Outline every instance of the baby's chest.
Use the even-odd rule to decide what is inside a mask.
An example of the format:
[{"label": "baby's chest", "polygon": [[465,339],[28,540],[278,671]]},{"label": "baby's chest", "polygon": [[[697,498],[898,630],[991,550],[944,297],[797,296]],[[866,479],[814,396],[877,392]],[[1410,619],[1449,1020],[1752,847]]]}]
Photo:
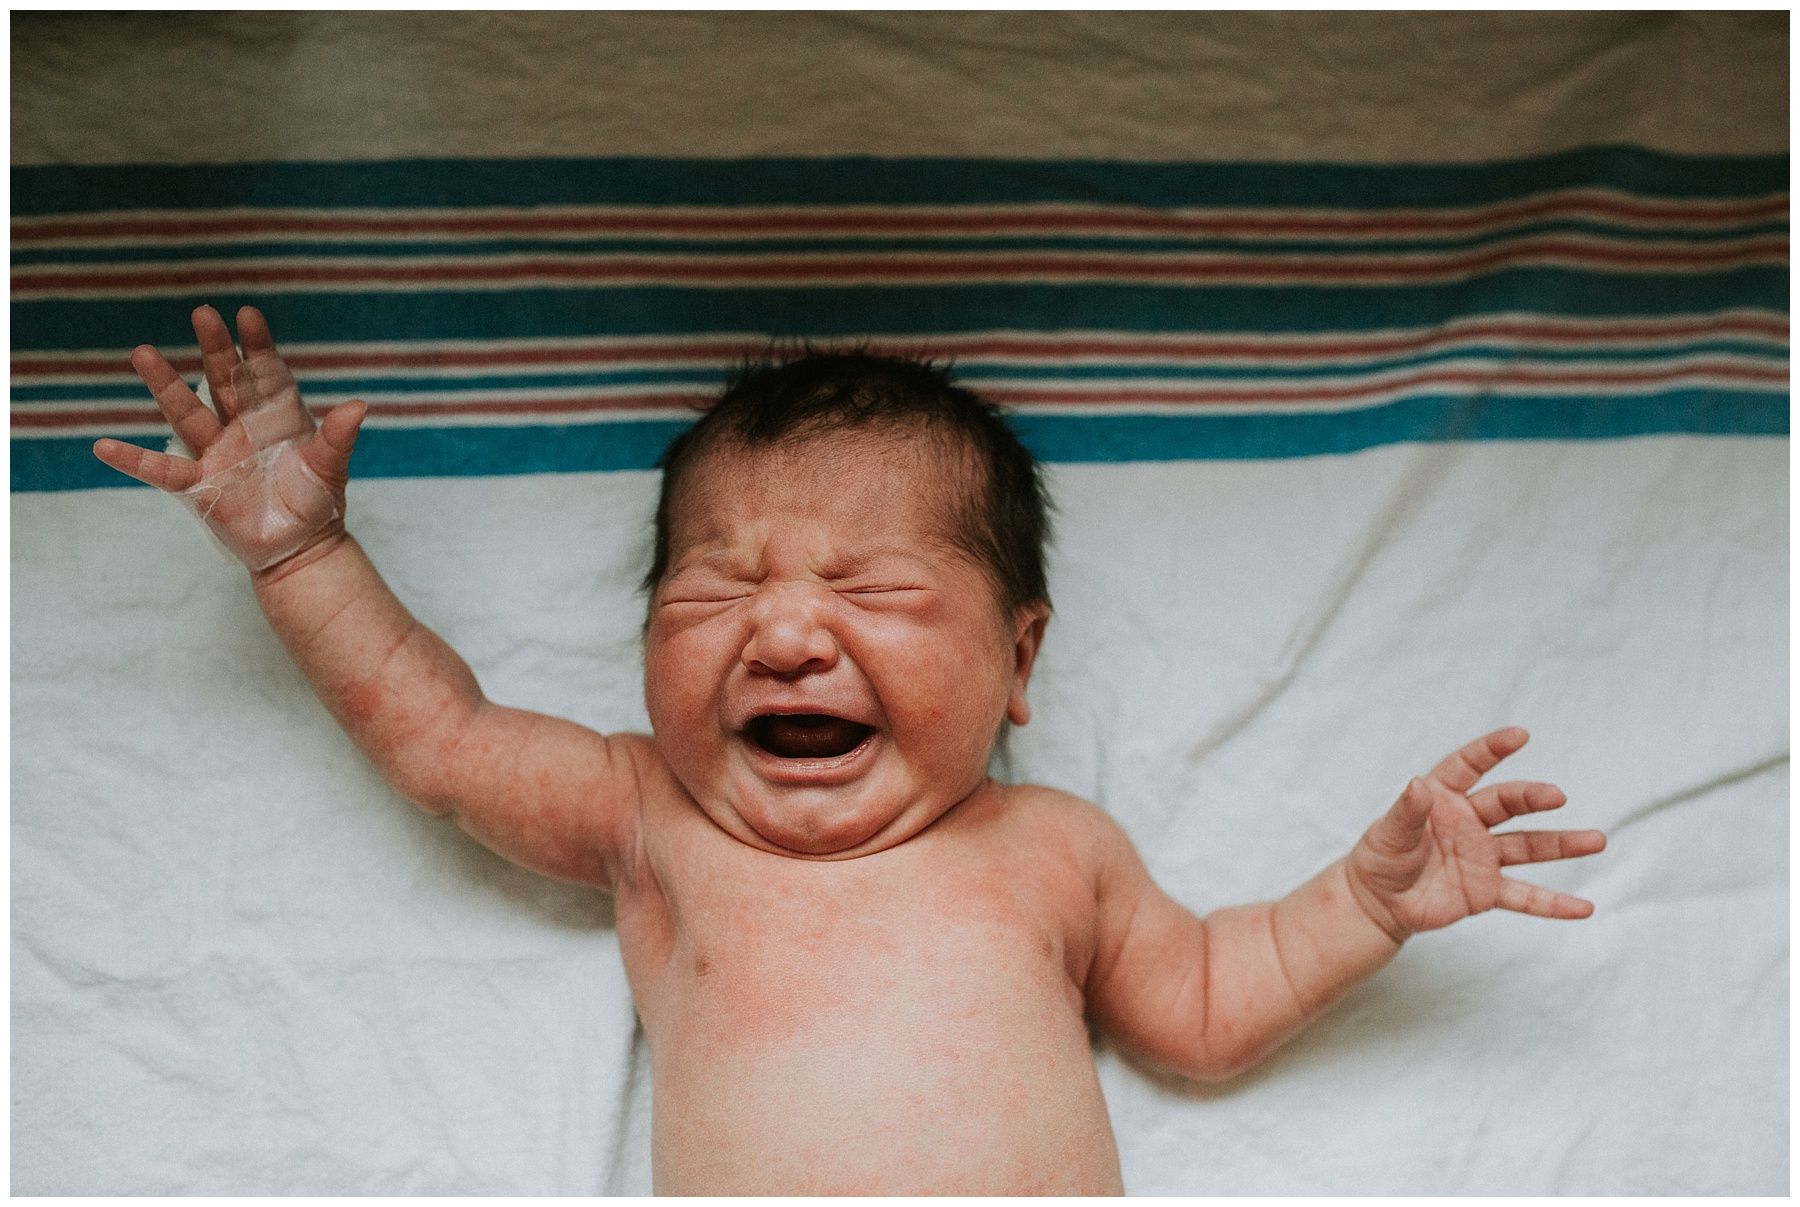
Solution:
[{"label": "baby's chest", "polygon": [[808,1033],[869,1031],[902,1025],[920,1016],[952,1020],[1051,1010],[1079,1018],[1082,1006],[1069,918],[1052,893],[1022,869],[1011,874],[978,857],[936,862],[911,857],[830,862],[799,861],[753,853],[727,852],[660,877],[665,907],[658,940],[639,950],[632,981],[648,1028],[657,1029],[651,1014],[740,1043],[755,1036],[774,1042]]}]

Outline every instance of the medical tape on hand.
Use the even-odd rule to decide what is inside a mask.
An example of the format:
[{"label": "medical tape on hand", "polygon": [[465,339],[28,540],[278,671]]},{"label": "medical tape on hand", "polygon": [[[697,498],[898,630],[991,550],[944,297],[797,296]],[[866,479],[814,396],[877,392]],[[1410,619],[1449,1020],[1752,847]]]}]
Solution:
[{"label": "medical tape on hand", "polygon": [[299,440],[313,433],[315,425],[301,398],[298,385],[282,360],[271,353],[239,362],[232,374],[233,395],[245,433],[258,451]]},{"label": "medical tape on hand", "polygon": [[[343,515],[335,494],[300,455],[299,446],[312,435],[315,425],[300,398],[297,385],[281,360],[271,357],[242,362],[233,373],[234,393],[239,403],[238,418],[255,451],[252,455],[204,477],[193,486],[176,494],[203,523],[224,551],[254,571],[265,569],[298,552]],[[202,402],[217,412],[207,382],[196,391]],[[170,440],[169,453],[192,456],[179,437]]]}]

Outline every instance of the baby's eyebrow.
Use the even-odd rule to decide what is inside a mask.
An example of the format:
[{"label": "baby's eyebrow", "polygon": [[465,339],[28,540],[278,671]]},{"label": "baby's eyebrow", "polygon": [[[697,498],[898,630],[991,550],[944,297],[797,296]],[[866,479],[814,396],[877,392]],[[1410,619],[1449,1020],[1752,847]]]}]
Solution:
[{"label": "baby's eyebrow", "polygon": [[[821,580],[842,581],[881,572],[919,574],[929,569],[930,559],[912,547],[903,545],[882,545],[864,549],[848,550],[832,554],[814,566],[813,571]],[[673,561],[665,579],[672,579],[698,573],[734,581],[755,581],[763,576],[764,571],[759,558],[735,550],[716,549],[703,552],[696,551]]]},{"label": "baby's eyebrow", "polygon": [[676,559],[671,565],[666,578],[697,571],[716,574],[723,577],[747,579],[754,576],[754,566],[751,560],[729,550],[715,550],[707,553],[689,555]]},{"label": "baby's eyebrow", "polygon": [[843,553],[828,560],[818,567],[819,577],[831,580],[850,578],[869,573],[875,569],[902,568],[915,571],[922,569],[928,564],[926,559],[910,548],[902,546],[881,546],[873,548]]}]

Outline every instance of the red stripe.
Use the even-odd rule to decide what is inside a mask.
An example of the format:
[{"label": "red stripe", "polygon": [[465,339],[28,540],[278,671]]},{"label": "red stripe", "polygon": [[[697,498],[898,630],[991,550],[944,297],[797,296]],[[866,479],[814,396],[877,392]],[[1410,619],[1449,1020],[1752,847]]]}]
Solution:
[{"label": "red stripe", "polygon": [[122,425],[158,424],[164,420],[154,407],[98,409],[78,412],[34,413],[15,409],[11,417],[11,425],[14,430],[27,429],[51,429],[99,424]]},{"label": "red stripe", "polygon": [[532,259],[508,263],[437,266],[302,265],[284,266],[229,265],[202,269],[180,267],[129,271],[38,270],[13,273],[15,294],[60,288],[81,292],[147,288],[174,289],[356,283],[489,283],[538,279],[577,282],[642,279],[709,282],[902,280],[1034,278],[1046,276],[1152,280],[1416,279],[1449,273],[1471,273],[1541,257],[1579,264],[1635,266],[1641,268],[1718,267],[1787,256],[1786,238],[1751,240],[1730,248],[1598,248],[1559,239],[1524,240],[1511,247],[1470,254],[1399,259],[1391,257],[1302,257],[1250,260],[1200,258],[1061,255],[917,260],[858,255],[822,261],[780,258],[668,260],[622,257],[592,264],[560,259]]},{"label": "red stripe", "polygon": [[[1574,327],[1533,320],[1480,322],[1403,335],[1345,336],[1302,341],[1256,340],[1229,337],[1158,340],[1131,337],[1066,340],[1054,336],[964,337],[937,335],[901,342],[873,341],[875,351],[901,349],[964,357],[1016,356],[1050,360],[1095,357],[1186,359],[1326,358],[1425,351],[1498,336],[1546,344],[1602,346],[1606,343],[1751,333],[1785,341],[1790,328],[1782,319],[1724,315],[1719,318],[1663,323],[1635,322]],[[762,352],[766,341],[612,343],[513,348],[397,351],[290,352],[285,358],[297,372],[422,368],[464,368],[623,363],[646,360],[722,365],[744,354]],[[15,355],[10,363],[15,376],[86,376],[101,371],[130,369],[125,353],[96,352],[58,356]],[[172,356],[169,362],[184,375],[202,369],[198,355]]]},{"label": "red stripe", "polygon": [[[1667,384],[1699,377],[1765,385],[1786,385],[1786,369],[1700,363],[1674,369],[1602,372],[1494,371],[1427,371],[1373,382],[1335,386],[1307,385],[1240,388],[1203,387],[1181,392],[1126,387],[1100,390],[1019,387],[983,387],[980,392],[994,401],[1020,405],[1153,404],[1183,406],[1341,402],[1427,387],[1443,385],[1593,387]],[[641,409],[686,409],[699,399],[695,394],[663,392],[541,400],[442,402],[377,402],[370,409],[377,418],[549,416]],[[152,406],[49,412],[15,408],[12,418],[13,429],[49,429],[100,424],[140,424],[160,422],[159,412]],[[322,415],[330,408],[314,408]]]},{"label": "red stripe", "polygon": [[[697,394],[657,394],[618,395],[548,400],[441,402],[379,402],[370,405],[371,414],[379,418],[458,417],[557,415],[645,409],[688,409],[702,398]],[[50,429],[99,424],[160,424],[164,419],[154,405],[40,413],[15,409],[10,420],[14,429]],[[319,420],[333,408],[314,406],[310,408]]]},{"label": "red stripe", "polygon": [[[748,351],[761,351],[766,342],[723,341],[716,343],[649,343],[623,348],[611,345],[579,345],[545,348],[497,348],[492,350],[285,352],[283,357],[296,372],[336,370],[506,366],[592,362],[608,363],[644,360],[682,360],[709,363],[732,359]],[[85,375],[99,370],[130,369],[127,356],[114,352],[96,352],[53,357],[15,356],[11,362],[13,375]],[[169,363],[180,373],[198,372],[203,366],[198,354],[169,355]]]},{"label": "red stripe", "polygon": [[1495,224],[1553,216],[1687,222],[1740,222],[1786,215],[1786,195],[1721,203],[1664,201],[1596,196],[1567,196],[1522,200],[1456,213],[1405,210],[1348,215],[1214,215],[1131,209],[999,212],[970,206],[968,212],[917,213],[900,210],[876,214],[802,209],[749,215],[625,214],[602,212],[547,215],[420,216],[250,215],[223,217],[124,218],[87,221],[59,218],[14,220],[12,227],[14,242],[85,239],[308,235],[568,235],[649,234],[752,237],[756,235],[1045,232],[1053,233],[1122,231],[1200,235],[1277,235],[1453,233]]},{"label": "red stripe", "polygon": [[1698,377],[1755,383],[1786,385],[1789,379],[1786,370],[1763,370],[1731,366],[1696,366],[1674,371],[1610,374],[1594,373],[1558,374],[1504,371],[1491,373],[1450,371],[1387,379],[1381,382],[1335,387],[1304,386],[1256,389],[1210,389],[1174,396],[1149,390],[1120,389],[1100,391],[1047,392],[1028,388],[983,388],[980,393],[991,400],[1016,405],[1077,405],[1124,403],[1182,405],[1212,405],[1338,402],[1424,387],[1446,385],[1579,387],[1665,384]]}]

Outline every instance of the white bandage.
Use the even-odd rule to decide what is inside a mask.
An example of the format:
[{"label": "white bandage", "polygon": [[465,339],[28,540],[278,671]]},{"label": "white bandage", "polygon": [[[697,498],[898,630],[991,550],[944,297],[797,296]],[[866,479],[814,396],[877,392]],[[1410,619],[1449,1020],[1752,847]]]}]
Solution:
[{"label": "white bandage", "polygon": [[[298,552],[343,514],[334,494],[300,455],[299,446],[312,435],[315,426],[300,397],[298,387],[284,363],[272,355],[243,361],[232,374],[239,419],[255,451],[249,457],[209,475],[177,496],[199,517],[226,551],[254,571],[265,569]],[[207,382],[196,391],[202,402],[217,413]],[[178,437],[170,442],[170,453],[188,453]]]}]

